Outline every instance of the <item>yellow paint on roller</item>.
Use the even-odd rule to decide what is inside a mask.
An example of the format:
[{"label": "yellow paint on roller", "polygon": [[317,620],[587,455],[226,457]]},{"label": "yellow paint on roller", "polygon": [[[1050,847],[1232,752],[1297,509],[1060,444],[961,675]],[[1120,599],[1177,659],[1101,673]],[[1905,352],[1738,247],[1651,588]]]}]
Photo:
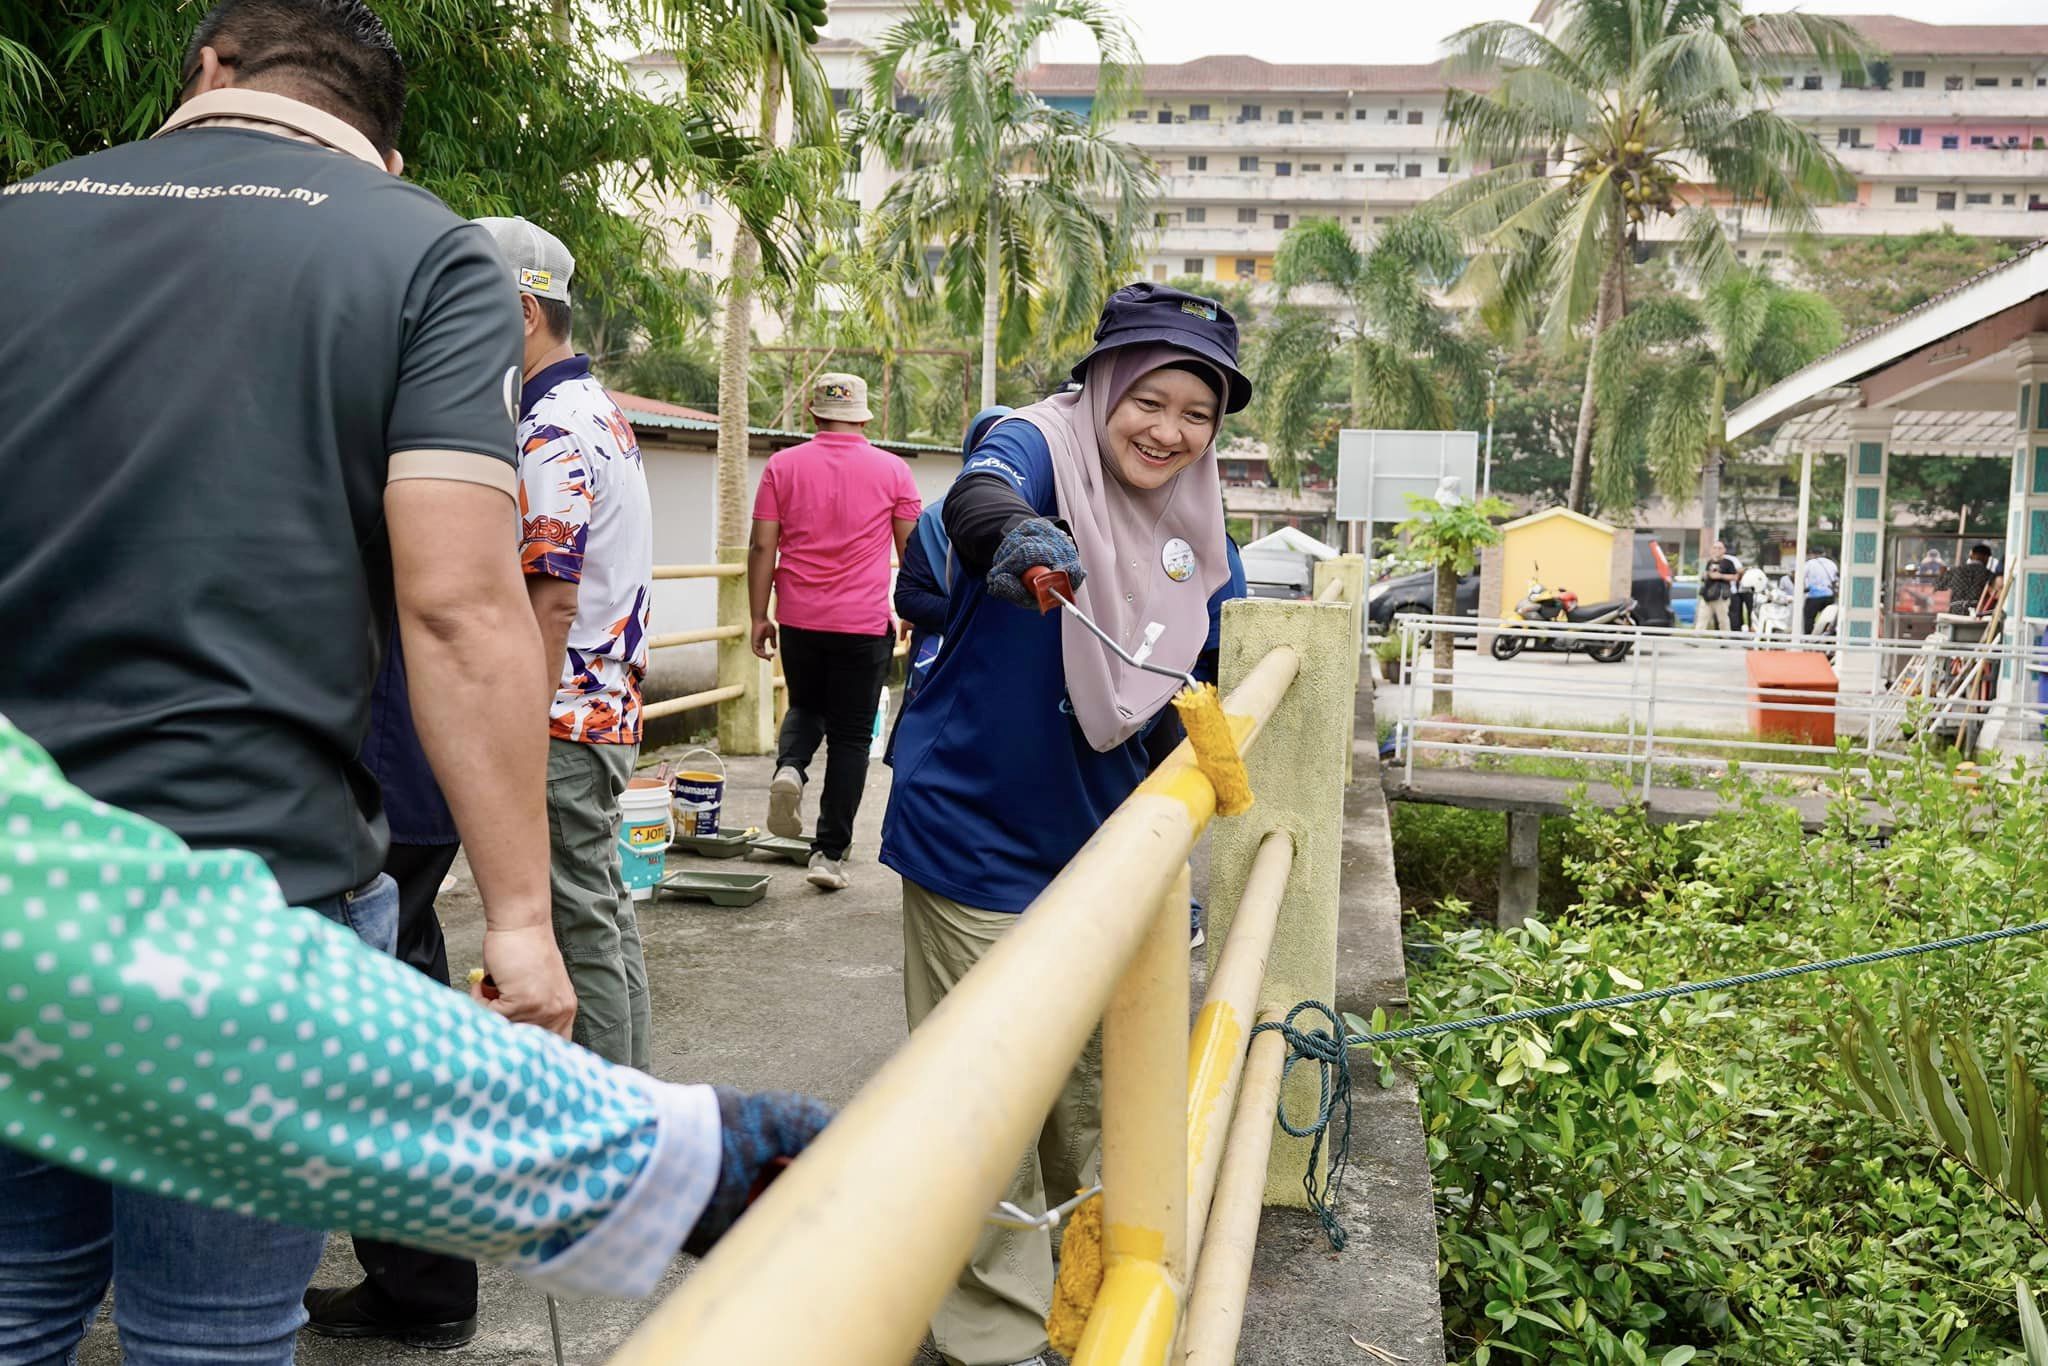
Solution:
[{"label": "yellow paint on roller", "polygon": [[1157,1366],[1168,1361],[1178,1324],[1180,1298],[1163,1265],[1150,1261],[1126,1260],[1113,1262],[1105,1276],[1097,1306],[1072,1360],[1074,1366]]},{"label": "yellow paint on roller", "polygon": [[1218,813],[1227,816],[1240,815],[1253,805],[1251,786],[1238,746],[1241,733],[1223,711],[1216,687],[1205,684],[1180,691],[1172,700],[1183,721],[1200,770],[1214,788]]},{"label": "yellow paint on roller", "polygon": [[1103,1276],[1103,1200],[1100,1193],[1079,1205],[1070,1218],[1061,1241],[1061,1252],[1052,1307],[1045,1323],[1050,1345],[1071,1358],[1077,1349],[1102,1286]]}]

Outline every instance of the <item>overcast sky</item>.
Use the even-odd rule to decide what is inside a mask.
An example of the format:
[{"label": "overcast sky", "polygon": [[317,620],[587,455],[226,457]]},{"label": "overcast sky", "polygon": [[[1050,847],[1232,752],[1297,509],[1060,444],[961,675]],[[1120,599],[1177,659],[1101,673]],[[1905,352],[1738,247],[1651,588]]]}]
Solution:
[{"label": "overcast sky", "polygon": [[[1146,62],[1177,62],[1214,54],[1246,54],[1276,62],[1412,63],[1436,60],[1443,38],[1465,25],[1493,18],[1528,19],[1536,0],[1504,5],[1501,0],[1233,0],[1122,0]],[[1887,13],[1937,23],[2040,23],[2047,16],[2037,0],[1827,0],[1811,0],[1797,8],[1823,13]],[[1056,36],[1045,55],[1049,60],[1086,61],[1095,55],[1086,35]],[[1754,8],[1793,8],[1762,3]]]}]

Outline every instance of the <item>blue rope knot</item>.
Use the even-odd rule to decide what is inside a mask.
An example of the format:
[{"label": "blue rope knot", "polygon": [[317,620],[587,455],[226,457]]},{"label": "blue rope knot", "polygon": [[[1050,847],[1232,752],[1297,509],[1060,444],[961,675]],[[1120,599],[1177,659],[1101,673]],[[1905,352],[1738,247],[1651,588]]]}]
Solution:
[{"label": "blue rope knot", "polygon": [[[1283,1064],[1282,1087],[1299,1061],[1315,1062],[1319,1070],[1319,1105],[1313,1121],[1299,1125],[1289,1117],[1283,1092],[1277,1118],[1282,1130],[1293,1137],[1311,1139],[1310,1153],[1302,1184],[1309,1203],[1333,1251],[1343,1251],[1349,1237],[1333,1213],[1348,1163],[1352,1123],[1351,1080],[1348,1057],[1350,1042],[1335,1011],[1327,1004],[1310,1000],[1296,1004],[1283,1021],[1258,1023],[1252,1031],[1252,1038],[1265,1031],[1279,1032],[1290,1050]],[[1320,1013],[1328,1022],[1329,1028],[1301,1029],[1294,1021],[1306,1011]],[[1327,1180],[1318,1179],[1325,1137],[1330,1137],[1330,1162]],[[1340,1119],[1335,1134],[1329,1134],[1333,1118]]]}]

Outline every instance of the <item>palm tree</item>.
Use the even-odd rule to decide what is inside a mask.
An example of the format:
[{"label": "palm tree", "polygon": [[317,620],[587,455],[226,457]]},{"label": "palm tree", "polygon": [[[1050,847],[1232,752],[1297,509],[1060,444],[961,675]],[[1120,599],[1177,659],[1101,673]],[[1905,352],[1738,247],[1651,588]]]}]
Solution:
[{"label": "palm tree", "polygon": [[1343,306],[1339,313],[1285,303],[1259,343],[1253,365],[1260,400],[1257,418],[1275,476],[1282,484],[1298,485],[1304,454],[1328,438],[1330,396],[1342,390],[1345,421],[1351,426],[1445,430],[1456,423],[1460,400],[1476,409],[1485,362],[1483,349],[1462,334],[1432,296],[1431,283],[1450,280],[1463,262],[1460,240],[1441,218],[1423,212],[1399,218],[1364,250],[1335,219],[1308,219],[1287,231],[1278,250],[1274,274],[1284,296],[1299,288],[1319,286],[1335,291]]},{"label": "palm tree", "polygon": [[1594,439],[1595,493],[1604,508],[1629,508],[1635,503],[1638,471],[1646,467],[1656,488],[1674,501],[1701,494],[1703,546],[1718,535],[1720,470],[1730,450],[1725,428],[1728,409],[1836,347],[1844,330],[1834,307],[1824,296],[1779,285],[1760,271],[1742,268],[1722,278],[1697,299],[1672,294],[1640,304],[1608,331],[1595,367],[1592,385],[1602,417]]},{"label": "palm tree", "polygon": [[[840,164],[837,148],[837,123],[829,83],[810,48],[821,7],[804,0],[738,0],[730,12],[717,17],[716,32],[699,32],[698,60],[714,49],[758,72],[757,130],[765,152],[719,190],[744,223],[755,220],[762,205],[786,203],[793,193],[835,198]],[[720,340],[718,391],[719,430],[716,460],[717,546],[737,550],[746,542],[748,494],[749,363],[753,309],[762,280],[763,240],[744,225],[736,233],[727,280]],[[786,157],[778,153],[779,124],[786,99],[796,144],[814,154],[807,159]]]},{"label": "palm tree", "polygon": [[[1103,299],[1129,269],[1141,215],[1158,182],[1143,155],[1109,135],[1109,123],[1123,94],[1135,48],[1115,11],[1100,0],[971,0],[960,10],[921,0],[908,16],[883,34],[870,61],[865,108],[855,125],[859,139],[907,170],[881,203],[874,246],[907,299],[948,313],[961,329],[981,335],[981,400],[994,403],[998,356],[1015,356],[1035,337],[1065,337],[1092,325]],[[1101,56],[1094,112],[1088,119],[1051,107],[1018,84],[1038,42],[1069,21],[1089,30]],[[938,251],[936,270],[927,262],[927,249]]]},{"label": "palm tree", "polygon": [[1586,510],[1597,404],[1592,378],[1604,336],[1625,312],[1624,268],[1654,235],[1672,240],[1681,267],[1705,284],[1730,271],[1736,259],[1713,204],[1727,201],[1781,229],[1810,229],[1815,203],[1834,201],[1849,184],[1837,161],[1813,136],[1770,109],[1772,58],[1816,56],[1853,76],[1863,71],[1862,43],[1842,20],[1804,14],[1745,14],[1738,0],[1564,0],[1562,25],[1554,39],[1524,24],[1493,20],[1453,34],[1445,122],[1464,162],[1491,166],[1438,198],[1478,251],[1468,275],[1490,322],[1509,329],[1535,323],[1554,341],[1591,320],[1589,371],[1576,434],[1569,506]]}]

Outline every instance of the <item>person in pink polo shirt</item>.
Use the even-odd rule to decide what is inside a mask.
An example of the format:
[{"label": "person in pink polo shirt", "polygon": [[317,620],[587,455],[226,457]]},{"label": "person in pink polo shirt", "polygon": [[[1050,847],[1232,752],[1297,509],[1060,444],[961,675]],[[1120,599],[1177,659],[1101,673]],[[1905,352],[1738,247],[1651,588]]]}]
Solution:
[{"label": "person in pink polo shirt", "polygon": [[[870,419],[865,382],[856,375],[829,373],[816,378],[808,406],[817,428],[815,438],[772,456],[757,489],[748,563],[753,649],[764,660],[781,649],[789,706],[778,740],[777,768],[770,785],[769,831],[782,837],[800,835],[802,790],[821,740],[828,744],[826,768],[807,880],[824,891],[848,886],[845,864],[863,789],[875,714],[892,653],[894,635],[890,604],[892,547],[898,559],[921,511],[921,498],[903,461],[869,443],[863,434]],[[767,618],[771,587],[777,598],[776,622]]]}]

